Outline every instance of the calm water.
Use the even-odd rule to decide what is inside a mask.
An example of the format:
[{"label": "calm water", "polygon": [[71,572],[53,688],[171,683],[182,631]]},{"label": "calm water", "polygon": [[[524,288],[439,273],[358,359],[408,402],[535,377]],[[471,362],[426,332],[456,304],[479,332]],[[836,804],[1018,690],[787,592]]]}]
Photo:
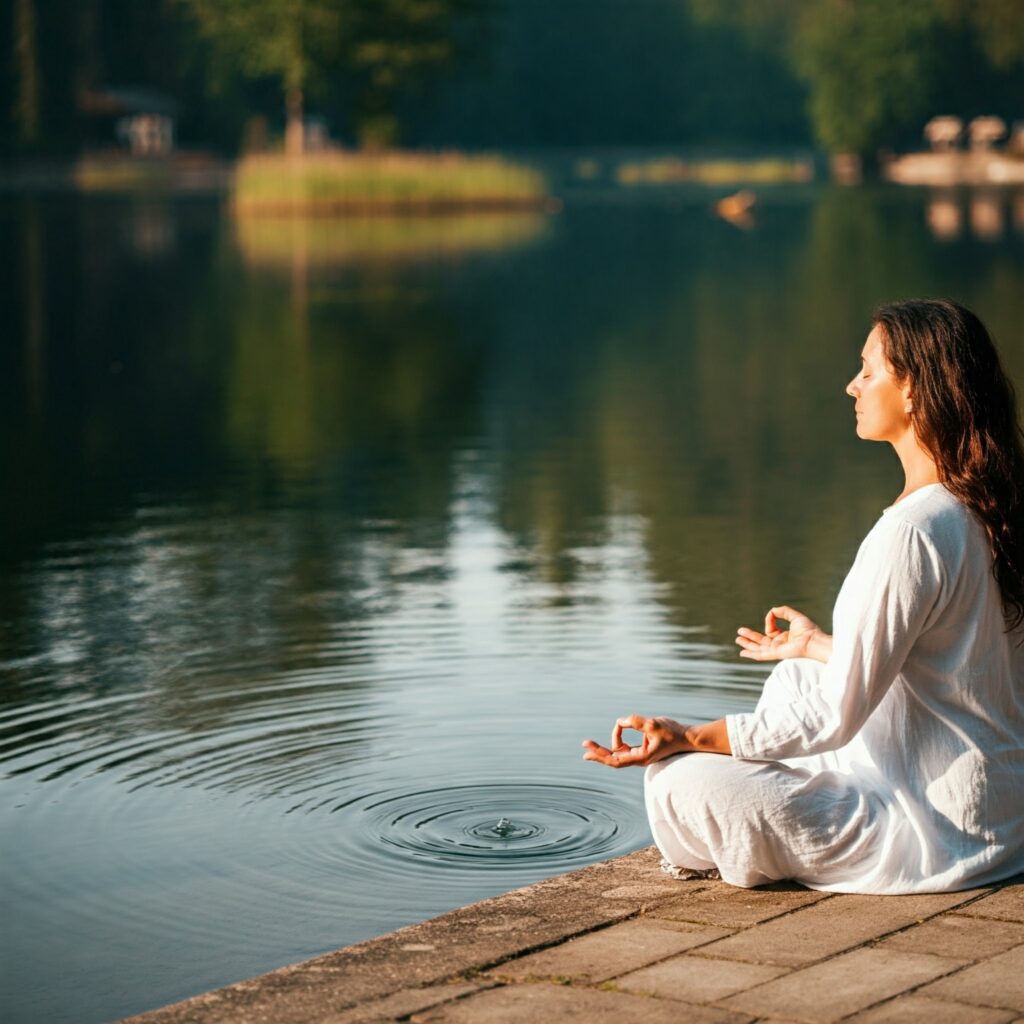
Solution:
[{"label": "calm water", "polygon": [[743,231],[711,215],[711,193],[682,191],[663,198],[576,193],[556,217],[438,219],[407,223],[231,223],[213,203],[43,199],[0,204],[0,294],[6,330],[0,353],[0,814],[2,990],[6,1021],[101,1021],[144,1009],[392,929],[497,892],[648,844],[639,776],[581,762],[579,740],[607,734],[614,716],[635,710],[698,720],[753,706],[766,670],[735,657],[734,630],[784,600],[828,622],[833,596],[862,535],[902,485],[893,455],[856,439],[844,385],[854,371],[873,303],[910,294],[948,294],[976,307],[997,334],[1016,380],[1024,383],[1024,197],[811,188],[765,190],[755,227]]}]

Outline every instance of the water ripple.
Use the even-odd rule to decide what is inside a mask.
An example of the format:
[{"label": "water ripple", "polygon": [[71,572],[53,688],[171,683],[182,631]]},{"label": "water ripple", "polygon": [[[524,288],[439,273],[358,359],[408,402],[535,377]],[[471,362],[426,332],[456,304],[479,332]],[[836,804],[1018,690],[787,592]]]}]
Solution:
[{"label": "water ripple", "polygon": [[365,788],[368,778],[357,785],[358,795],[311,794],[290,809],[302,812],[303,826],[292,832],[288,852],[302,876],[324,878],[329,889],[344,886],[355,907],[362,900],[354,894],[377,891],[385,878],[391,901],[428,886],[439,905],[459,899],[477,878],[497,892],[638,848],[648,841],[642,806],[633,797],[596,786],[552,783],[538,779],[479,781],[408,790],[399,783],[383,788]]},{"label": "water ripple", "polygon": [[636,817],[635,806],[599,788],[553,784],[494,782],[397,793],[376,793],[337,803],[330,812],[344,811],[354,826],[347,843],[347,853],[354,858],[377,853],[394,860],[396,869],[425,861],[436,867],[451,865],[461,870],[503,869],[511,860],[523,868],[542,861],[547,871],[561,870],[589,861],[623,844],[624,823]]}]

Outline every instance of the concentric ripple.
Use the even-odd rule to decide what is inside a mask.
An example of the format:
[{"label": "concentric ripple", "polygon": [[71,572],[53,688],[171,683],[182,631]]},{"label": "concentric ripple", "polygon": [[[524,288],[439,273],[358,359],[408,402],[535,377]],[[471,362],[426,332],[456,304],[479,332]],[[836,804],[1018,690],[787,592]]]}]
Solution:
[{"label": "concentric ripple", "polygon": [[376,794],[338,806],[356,826],[355,841],[359,858],[386,858],[422,868],[424,860],[436,866],[452,865],[462,869],[494,870],[537,867],[555,871],[628,846],[634,839],[632,823],[638,820],[637,807],[603,790],[590,787],[533,783],[496,783],[454,786],[395,794]]}]

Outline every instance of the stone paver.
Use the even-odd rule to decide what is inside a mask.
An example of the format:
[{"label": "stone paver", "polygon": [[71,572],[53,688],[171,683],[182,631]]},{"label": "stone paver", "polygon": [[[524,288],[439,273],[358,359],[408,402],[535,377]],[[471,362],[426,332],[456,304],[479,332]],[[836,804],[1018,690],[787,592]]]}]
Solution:
[{"label": "stone paver", "polygon": [[374,1024],[410,1015],[491,987],[493,982],[483,981],[479,983],[444,984],[416,989],[406,989],[385,997],[322,1019],[318,1024]]},{"label": "stone paver", "polygon": [[894,949],[931,954],[969,961],[978,961],[994,956],[1024,942],[1024,924],[1009,921],[991,920],[965,916],[957,913],[940,916],[886,938],[879,944],[879,948]]},{"label": "stone paver", "polygon": [[945,1002],[916,995],[905,995],[850,1017],[844,1024],[1010,1024],[1016,1015],[1012,1012],[952,1002]]},{"label": "stone paver", "polygon": [[673,954],[702,945],[728,934],[724,929],[705,926],[680,924],[643,919],[615,925],[497,967],[490,973],[503,979],[564,978],[589,982],[600,982],[665,958]]},{"label": "stone paver", "polygon": [[830,894],[806,889],[792,884],[753,889],[740,889],[719,881],[698,892],[689,892],[671,901],[663,903],[651,913],[656,917],[716,925],[732,929],[748,927],[829,898]]},{"label": "stone paver", "polygon": [[948,978],[944,978],[922,988],[919,994],[934,998],[942,998],[964,1002],[975,1005],[1014,1010],[1019,1013],[1024,1011],[1024,945],[1013,949],[967,968]]},{"label": "stone paver", "polygon": [[689,955],[675,957],[630,973],[616,979],[614,984],[617,989],[642,994],[697,1003],[712,1002],[772,980],[788,972],[785,968],[749,964],[737,961],[715,960]]},{"label": "stone paver", "polygon": [[841,1019],[846,1024],[1024,1024],[1024,876],[1010,884],[961,893],[895,897],[817,893],[787,882],[748,891],[711,880],[673,881],[658,870],[659,855],[651,848],[485,900],[419,924],[132,1018],[133,1024],[363,1024],[404,1021],[487,1024],[545,1021],[621,1024],[625,1018],[649,1024],[811,1024]]},{"label": "stone paver", "polygon": [[793,972],[775,980],[720,1001],[720,1006],[755,1015],[790,1015],[802,1020],[826,1022],[837,1020],[961,967],[959,961],[922,954],[863,948],[833,958],[825,962]]},{"label": "stone paver", "polygon": [[523,984],[496,989],[412,1016],[412,1024],[537,1024],[541,1022],[583,1021],[587,1024],[707,1024],[748,1024],[752,1019],[749,1015],[708,1007],[692,1006],[629,995],[613,991],[601,991],[549,984]]},{"label": "stone paver", "polygon": [[992,918],[1009,921],[1024,922],[1024,884],[1019,884],[1011,888],[1003,888],[972,903],[961,911],[966,915]]},{"label": "stone paver", "polygon": [[803,966],[859,945],[868,940],[899,929],[959,905],[976,896],[973,892],[882,897],[849,895],[820,902],[739,932],[704,949],[706,955],[784,966]]},{"label": "stone paver", "polygon": [[138,1024],[235,1024],[252,1019],[265,1024],[308,1024],[406,989],[441,983],[466,971],[478,970],[603,925],[633,917],[649,900],[601,900],[601,892],[622,886],[663,881],[657,850],[648,848],[461,908],[428,921],[251,979],[232,984],[132,1018]]},{"label": "stone paver", "polygon": [[664,902],[664,897],[675,897],[679,896],[680,882],[666,877],[664,881],[622,885],[605,891],[600,894],[603,899],[617,900],[622,899]]}]

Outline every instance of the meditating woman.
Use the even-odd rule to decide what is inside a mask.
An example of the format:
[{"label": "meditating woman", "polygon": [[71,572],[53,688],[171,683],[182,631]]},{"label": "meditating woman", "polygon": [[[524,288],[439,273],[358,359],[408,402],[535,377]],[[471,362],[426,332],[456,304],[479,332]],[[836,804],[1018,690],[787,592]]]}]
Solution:
[{"label": "meditating woman", "polygon": [[[835,602],[831,637],[793,607],[774,607],[767,613],[764,632],[740,627],[736,641],[741,658],[780,662],[769,676],[755,710],[699,726],[634,715],[617,720],[609,749],[588,739],[584,758],[613,766],[646,765],[646,803],[653,835],[670,871],[680,877],[714,875],[743,888],[788,878],[820,890],[882,894],[955,891],[1004,879],[1024,869],[1024,450],[1012,391],[986,329],[972,313],[950,301],[914,300],[880,307],[863,349],[861,370],[845,389],[854,399],[858,437],[891,443],[903,465],[905,488],[867,534]],[[622,742],[627,728],[643,734],[637,746]]]}]

